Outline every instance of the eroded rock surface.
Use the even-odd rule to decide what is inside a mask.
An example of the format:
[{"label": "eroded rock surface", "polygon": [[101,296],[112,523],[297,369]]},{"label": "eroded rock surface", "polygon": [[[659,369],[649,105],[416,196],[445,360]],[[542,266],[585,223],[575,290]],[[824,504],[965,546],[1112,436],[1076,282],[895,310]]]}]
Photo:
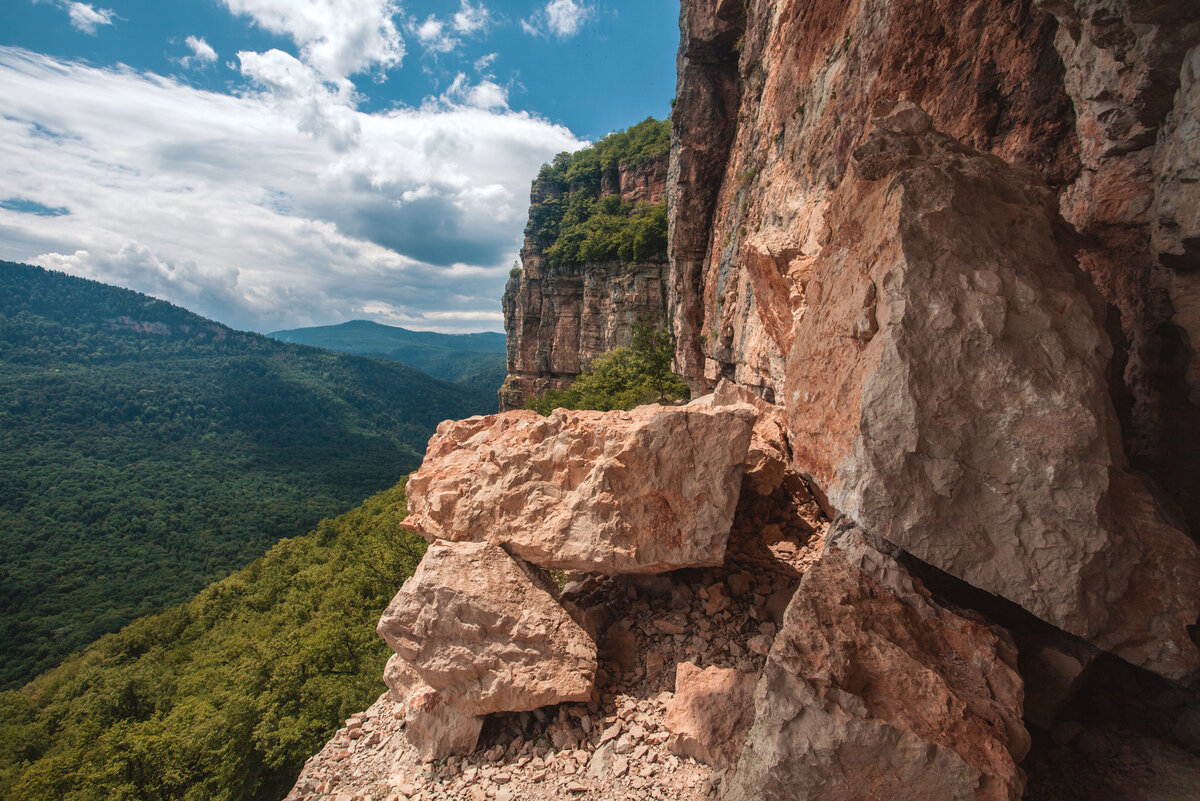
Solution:
[{"label": "eroded rock surface", "polygon": [[908,573],[848,522],[831,528],[822,559],[803,576],[773,645],[755,695],[756,718],[725,799],[854,799],[859,798],[1020,799],[1024,778],[1017,765],[1029,749],[1029,738],[1021,721],[1022,683],[1016,671],[1016,650],[1001,631],[938,606]]},{"label": "eroded rock surface", "polygon": [[703,669],[689,662],[682,662],[676,668],[675,694],[667,708],[664,725],[672,733],[667,745],[674,754],[690,757],[718,768],[728,767],[736,762],[754,715],[753,693],[758,676],[733,669],[714,667]]},{"label": "eroded rock surface", "polygon": [[1105,377],[1112,350],[1104,327],[1105,305],[1073,262],[1073,241],[1056,213],[1056,199],[1034,175],[974,151],[931,129],[929,116],[911,103],[890,108],[855,154],[854,170],[828,211],[828,242],[814,262],[806,310],[797,320],[788,361],[788,410],[796,467],[824,489],[834,507],[917,557],[973,585],[1015,601],[1036,615],[1132,662],[1180,679],[1198,667],[1200,656],[1186,629],[1200,616],[1200,554],[1191,539],[1170,524],[1139,479],[1129,474]]},{"label": "eroded rock surface", "polygon": [[[413,576],[403,586],[380,619],[377,630],[413,673],[463,715],[474,717],[494,712],[527,710],[559,702],[586,700],[592,692],[596,667],[596,647],[590,635],[562,608],[548,579],[493,544],[464,542],[431,544]],[[430,700],[424,705],[434,710],[437,704]]]},{"label": "eroded rock surface", "polygon": [[736,504],[756,411],[748,406],[709,408],[647,405],[630,412],[556,411],[547,418],[526,410],[442,424],[430,442],[422,468],[408,481],[409,515],[405,525],[431,539],[487,541],[502,545],[516,556],[543,567],[607,573],[649,573],[721,563]]}]

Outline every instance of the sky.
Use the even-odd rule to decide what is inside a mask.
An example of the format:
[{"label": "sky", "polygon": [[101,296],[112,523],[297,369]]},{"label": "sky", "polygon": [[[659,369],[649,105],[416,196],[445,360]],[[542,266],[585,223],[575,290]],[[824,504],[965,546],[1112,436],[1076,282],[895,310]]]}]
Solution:
[{"label": "sky", "polygon": [[3,0],[0,4],[0,259],[30,263],[148,293],[238,328],[264,332],[357,319],[445,332],[503,330],[500,295],[520,248],[532,178],[548,159],[647,118],[667,116],[675,87],[679,0],[112,0]]}]

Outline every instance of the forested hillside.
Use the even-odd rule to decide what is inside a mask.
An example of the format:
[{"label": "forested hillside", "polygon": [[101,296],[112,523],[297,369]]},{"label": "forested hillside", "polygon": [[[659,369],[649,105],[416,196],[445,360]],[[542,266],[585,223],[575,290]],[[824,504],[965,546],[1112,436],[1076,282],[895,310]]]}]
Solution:
[{"label": "forested hillside", "polygon": [[367,706],[384,688],[380,679],[389,650],[374,631],[378,615],[424,554],[424,541],[397,526],[405,513],[403,489],[398,485],[334,520],[323,520],[312,533],[280,543],[248,567],[207,588],[188,603],[139,620],[118,633],[107,636],[22,689],[0,693],[0,798],[30,801],[190,800],[199,801],[277,801],[287,792],[305,759],[318,749],[348,715]]},{"label": "forested hillside", "polygon": [[144,295],[36,268],[0,262],[0,547],[5,555],[0,565],[0,687],[18,686],[86,644],[136,618],[185,600],[205,585],[252,561],[280,538],[302,534],[322,518],[341,512],[414,469],[437,422],[492,409],[494,394],[468,391],[394,362],[326,352],[237,331]]},{"label": "forested hillside", "polygon": [[364,320],[356,320],[337,325],[321,326],[272,332],[269,336],[288,342],[314,346],[342,352],[393,359],[407,364],[433,376],[457,383],[469,388],[495,394],[506,376],[506,347],[504,334],[489,332],[453,335],[426,331],[412,331],[401,327],[384,325]]}]

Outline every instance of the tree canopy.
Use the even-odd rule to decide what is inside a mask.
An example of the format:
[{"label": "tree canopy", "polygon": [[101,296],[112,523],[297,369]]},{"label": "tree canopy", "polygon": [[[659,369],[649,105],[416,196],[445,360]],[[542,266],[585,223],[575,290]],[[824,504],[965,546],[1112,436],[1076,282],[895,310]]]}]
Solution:
[{"label": "tree canopy", "polygon": [[543,166],[535,183],[538,187],[530,211],[530,231],[546,245],[545,255],[551,267],[620,260],[626,262],[665,260],[667,243],[666,203],[626,203],[616,194],[600,195],[605,174],[615,176],[617,169],[635,167],[652,159],[665,157],[670,149],[670,123],[649,118],[627,130],[611,134],[590,147],[571,153],[561,153],[549,164]]},{"label": "tree canopy", "polygon": [[322,518],[344,511],[418,466],[427,440],[441,420],[495,410],[495,395],[441,382],[397,362],[333,353],[234,330],[145,295],[24,265],[0,263],[0,547],[5,553],[0,572],[0,687],[17,687],[76,650],[136,618],[188,599],[207,584],[252,561],[280,538],[303,534]]},{"label": "tree canopy", "polygon": [[374,630],[380,613],[423,556],[425,541],[398,526],[406,511],[403,490],[398,484],[334,520],[323,520],[310,534],[281,542],[249,566],[205,589],[189,602],[136,622],[103,638],[22,689],[0,693],[0,798],[48,801],[277,801],[285,795],[306,759],[318,750],[347,716],[368,706],[384,689],[381,678],[389,650]]},{"label": "tree canopy", "polygon": [[618,347],[592,360],[587,370],[565,390],[551,390],[526,402],[525,408],[547,415],[556,408],[609,410],[627,410],[643,404],[657,402],[673,402],[688,397],[688,386],[670,370],[674,347],[673,338],[668,330],[654,328],[643,322],[634,324],[634,335],[631,345]]}]

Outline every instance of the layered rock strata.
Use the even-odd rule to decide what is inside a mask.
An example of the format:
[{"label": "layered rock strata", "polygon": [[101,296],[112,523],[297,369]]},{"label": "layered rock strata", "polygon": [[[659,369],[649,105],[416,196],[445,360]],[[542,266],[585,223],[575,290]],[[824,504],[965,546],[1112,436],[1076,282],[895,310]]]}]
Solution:
[{"label": "layered rock strata", "polygon": [[[549,390],[566,388],[587,366],[591,360],[616,347],[631,344],[634,324],[642,321],[655,328],[667,327],[667,261],[585,263],[557,267],[550,264],[545,252],[552,243],[539,236],[531,219],[520,256],[521,267],[509,280],[502,300],[507,338],[508,377],[500,391],[500,411],[520,409],[528,399]],[[667,159],[660,157],[639,165],[624,165],[603,176],[598,196],[619,195],[624,202],[661,202],[665,196]],[[538,180],[531,189],[531,204],[544,204],[566,196],[571,187],[557,187]]]},{"label": "layered rock strata", "polygon": [[750,405],[713,408],[644,406],[629,412],[556,411],[547,418],[526,410],[441,424],[430,442],[422,468],[408,480],[409,518],[402,524],[430,539],[490,541],[541,567],[609,573],[651,573],[720,563],[736,506],[756,412]]}]

